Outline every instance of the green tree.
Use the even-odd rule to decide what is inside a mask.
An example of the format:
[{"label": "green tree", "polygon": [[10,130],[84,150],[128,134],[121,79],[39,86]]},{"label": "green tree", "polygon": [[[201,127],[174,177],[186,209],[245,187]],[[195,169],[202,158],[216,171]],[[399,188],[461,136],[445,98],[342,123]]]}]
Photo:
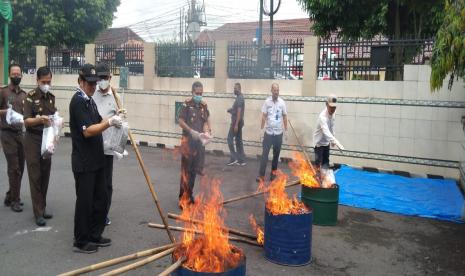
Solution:
[{"label": "green tree", "polygon": [[433,50],[432,63],[431,62],[432,70],[430,80],[430,86],[432,91],[437,91],[442,87],[444,79],[450,74],[449,78],[448,87],[449,91],[451,89],[455,78],[465,78],[465,0],[457,0],[453,1],[447,0],[445,8],[445,15],[444,20],[441,26],[438,30]]},{"label": "green tree", "polygon": [[12,0],[13,16],[13,20],[10,26],[10,48],[13,53],[20,53],[26,51],[35,45],[44,45],[50,47],[70,47],[76,45],[82,45],[93,41],[99,32],[107,28],[111,25],[113,19],[113,15],[121,1],[119,0]]},{"label": "green tree", "polygon": [[346,39],[370,38],[378,34],[382,34],[395,39],[411,36],[417,38],[434,35],[442,21],[442,13],[444,5],[444,1],[438,0],[297,0],[315,21],[312,28],[319,36],[327,36],[332,32],[338,31],[341,36]]}]

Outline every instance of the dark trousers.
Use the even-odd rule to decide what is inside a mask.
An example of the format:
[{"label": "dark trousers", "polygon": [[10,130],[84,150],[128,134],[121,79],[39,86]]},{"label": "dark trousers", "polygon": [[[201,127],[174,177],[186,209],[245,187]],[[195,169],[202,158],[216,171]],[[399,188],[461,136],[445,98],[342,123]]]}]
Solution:
[{"label": "dark trousers", "polygon": [[26,132],[24,139],[24,148],[27,167],[29,179],[31,196],[34,214],[36,218],[43,216],[46,206],[46,198],[48,189],[51,166],[51,158],[43,159],[41,155],[41,149],[42,135],[28,132]]},{"label": "dark trousers", "polygon": [[203,174],[203,170],[205,155],[205,149],[202,145],[200,141],[193,141],[187,138],[183,138],[181,145],[181,151],[182,155],[181,160],[181,175],[180,184],[179,199],[185,197],[193,202],[193,190],[197,173]]},{"label": "dark trousers", "polygon": [[268,156],[271,148],[272,146],[273,148],[272,171],[270,172],[272,173],[277,170],[280,152],[282,144],[282,142],[283,134],[277,135],[270,135],[265,132],[262,145],[262,152],[260,165],[259,174],[260,177],[264,177],[268,160]]},{"label": "dark trousers", "polygon": [[319,146],[315,147],[314,152],[315,150],[315,161],[316,165],[320,167],[324,167],[328,168],[329,166],[329,155],[330,149],[329,145],[327,146]]},{"label": "dark trousers", "polygon": [[[228,137],[227,139],[231,157],[231,161],[236,160],[239,162],[244,162],[245,158],[242,137],[243,122],[239,122],[238,129],[237,133],[234,133],[234,123],[232,123],[229,130]],[[235,142],[236,148],[234,148],[234,140]]]},{"label": "dark trousers", "polygon": [[7,130],[3,129],[0,134],[0,138],[7,164],[7,173],[9,181],[9,189],[6,195],[6,199],[11,202],[19,202],[20,196],[21,182],[24,170],[25,165],[25,161],[23,143],[23,135],[21,131],[17,132],[11,130]]},{"label": "dark trousers", "polygon": [[112,155],[105,155],[105,162],[104,166],[105,176],[105,181],[107,189],[108,202],[107,207],[107,216],[110,209],[112,198],[113,188],[112,184],[113,164],[113,159],[114,159]]},{"label": "dark trousers", "polygon": [[74,172],[76,195],[76,200],[74,222],[74,242],[75,246],[83,246],[90,241],[99,239],[104,231],[108,204],[107,187],[105,181],[105,173],[104,168],[98,169],[100,170],[89,172]]}]

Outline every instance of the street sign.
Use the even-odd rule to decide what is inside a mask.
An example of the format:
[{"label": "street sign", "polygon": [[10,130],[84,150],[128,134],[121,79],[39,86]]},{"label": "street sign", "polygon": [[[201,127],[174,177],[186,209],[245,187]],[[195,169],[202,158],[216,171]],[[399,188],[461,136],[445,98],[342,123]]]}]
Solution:
[{"label": "street sign", "polygon": [[120,67],[120,74],[119,87],[127,89],[128,87],[128,82],[129,68],[127,67]]}]

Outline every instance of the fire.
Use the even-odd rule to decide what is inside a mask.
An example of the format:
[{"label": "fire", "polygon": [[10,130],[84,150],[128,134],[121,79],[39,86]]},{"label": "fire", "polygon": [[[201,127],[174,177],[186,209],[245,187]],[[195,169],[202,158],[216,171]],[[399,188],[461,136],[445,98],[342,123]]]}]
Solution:
[{"label": "fire", "polygon": [[[210,185],[206,185],[208,181],[202,181],[202,192],[198,195],[194,204],[189,204],[189,200],[187,196],[182,196],[181,203],[183,210],[181,216],[186,221],[185,228],[190,229],[194,231],[187,231],[182,234],[182,244],[175,254],[176,259],[185,256],[186,260],[183,264],[184,267],[197,272],[203,272],[214,273],[223,272],[233,267],[237,266],[242,259],[243,255],[242,251],[229,243],[229,234],[225,229],[224,219],[225,213],[221,204],[223,198],[219,188],[219,180],[212,180]],[[192,220],[198,220],[203,223],[192,223]]]},{"label": "fire", "polygon": [[258,226],[256,222],[255,217],[251,214],[249,217],[249,221],[252,226],[254,230],[257,234],[257,242],[261,245],[265,244],[264,243],[264,232],[262,228]]},{"label": "fire", "polygon": [[301,184],[305,186],[313,188],[320,187],[320,185],[318,181],[314,171],[312,168],[305,159],[301,153],[297,152],[293,152],[293,157],[294,161],[293,161],[288,165],[291,169],[293,175],[299,177]]},{"label": "fire", "polygon": [[268,195],[266,199],[266,209],[274,215],[287,214],[300,214],[308,212],[308,210],[303,203],[298,201],[296,195],[291,199],[288,196],[285,190],[286,183],[288,178],[285,174],[278,170],[275,174],[276,178],[271,182],[269,186],[265,188],[264,183],[260,182],[259,189],[268,190]]}]

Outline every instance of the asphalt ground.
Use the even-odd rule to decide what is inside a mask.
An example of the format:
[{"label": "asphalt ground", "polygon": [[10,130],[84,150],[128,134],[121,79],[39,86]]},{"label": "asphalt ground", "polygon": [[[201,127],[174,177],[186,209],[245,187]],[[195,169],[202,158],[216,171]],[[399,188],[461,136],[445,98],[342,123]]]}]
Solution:
[{"label": "asphalt ground", "polygon": [[[71,142],[69,138],[62,138],[53,159],[47,207],[54,215],[45,228],[39,228],[35,225],[32,212],[27,172],[22,182],[21,197],[25,204],[23,213],[14,213],[8,208],[0,205],[0,275],[54,275],[116,257],[167,244],[169,240],[166,231],[148,228],[147,222],[161,222],[134,153],[128,146],[130,156],[114,163],[114,190],[110,217],[113,223],[105,229],[104,236],[111,238],[113,243],[110,247],[102,248],[95,254],[80,254],[72,252],[75,195],[74,184],[70,162]],[[313,226],[312,262],[307,266],[292,267],[273,264],[264,258],[262,248],[241,244],[235,244],[246,251],[247,261],[247,275],[461,275],[465,274],[465,225],[347,207],[339,205],[339,224],[331,227]],[[180,173],[180,158],[173,150],[141,147],[142,155],[150,174],[163,209],[167,212],[179,213],[177,202]],[[206,172],[211,177],[218,177],[222,180],[221,188],[225,199],[255,191],[257,187],[255,180],[258,169],[258,161],[250,159],[244,167],[227,167],[228,156],[206,155]],[[259,224],[263,225],[264,201],[262,196],[226,205],[227,214],[226,225],[247,232],[253,232],[247,217],[253,213]],[[170,265],[170,258],[167,257],[131,272],[126,275],[155,275]],[[7,189],[6,162],[2,153],[0,159],[0,193],[2,197]],[[290,194],[297,193],[299,187],[289,189]],[[287,170],[287,164],[280,164],[281,168]],[[171,225],[177,224],[170,220]]]}]

